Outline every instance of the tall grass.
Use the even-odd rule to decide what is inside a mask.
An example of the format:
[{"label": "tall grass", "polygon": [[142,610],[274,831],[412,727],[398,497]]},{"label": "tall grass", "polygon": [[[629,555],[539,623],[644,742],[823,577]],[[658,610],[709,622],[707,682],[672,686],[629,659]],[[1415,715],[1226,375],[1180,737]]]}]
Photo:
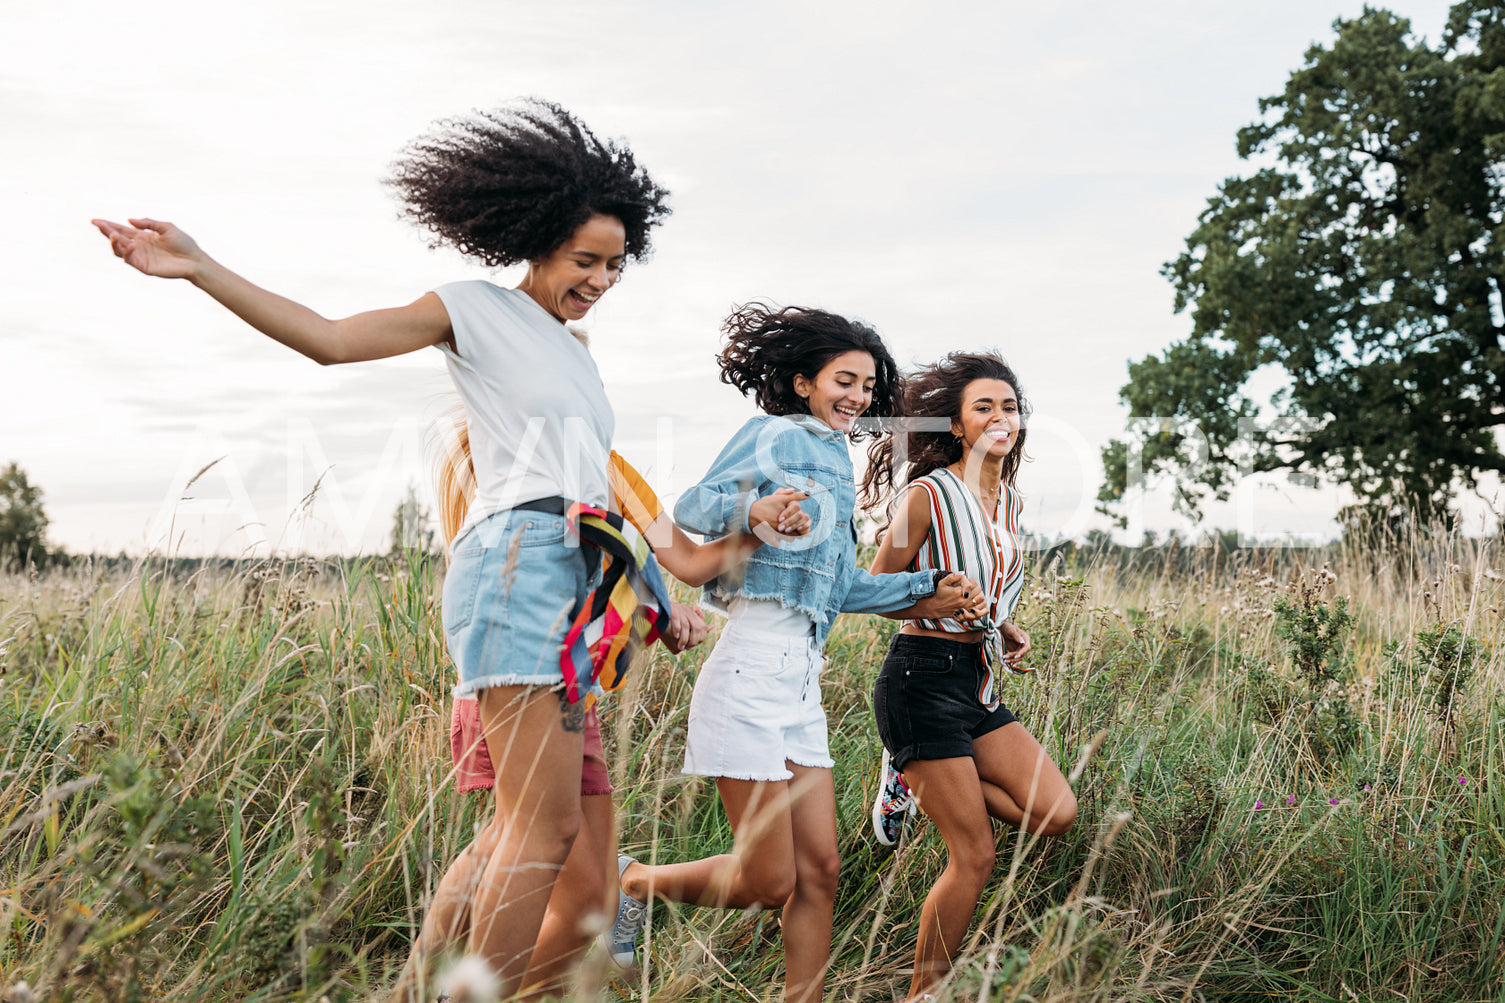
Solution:
[{"label": "tall grass", "polygon": [[[948,993],[961,1000],[1497,1000],[1505,967],[1505,808],[1501,638],[1505,560],[1499,541],[1424,537],[1330,550],[1037,567],[1020,615],[1036,640],[1035,676],[1004,682],[1004,699],[1072,776],[1082,812],[1071,834],[1041,841],[999,826],[999,861]],[[147,560],[128,570],[86,565],[0,580],[0,988],[24,979],[47,1000],[365,999],[390,983],[440,873],[490,811],[484,798],[457,796],[448,775],[448,667],[436,608],[437,570],[428,564],[290,562],[189,574]],[[943,846],[927,825],[895,855],[878,852],[866,829],[878,758],[868,694],[893,625],[875,618],[845,618],[831,636],[824,687],[834,752],[843,862],[829,998],[888,1001],[902,994],[917,934],[917,906],[945,863]],[[689,691],[708,646],[676,658],[658,649],[644,657],[604,718],[624,849],[659,862],[702,856],[732,843],[711,784],[679,775]],[[776,915],[659,907],[642,973],[609,985],[587,977],[581,995],[669,1000],[774,998],[781,965]]]}]

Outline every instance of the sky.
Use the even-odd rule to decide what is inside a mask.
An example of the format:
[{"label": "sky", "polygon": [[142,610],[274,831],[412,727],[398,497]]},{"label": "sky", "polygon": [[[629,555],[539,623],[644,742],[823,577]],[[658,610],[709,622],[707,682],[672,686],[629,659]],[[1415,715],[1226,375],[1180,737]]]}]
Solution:
[{"label": "sky", "polygon": [[[1117,398],[1130,360],[1164,348],[1190,330],[1158,269],[1176,254],[1220,180],[1241,170],[1233,139],[1338,17],[1358,15],[1362,2],[951,3],[451,2],[262,0],[255,4],[58,2],[0,7],[0,27],[12,43],[0,68],[0,191],[11,225],[0,250],[0,463],[16,460],[44,491],[53,542],[73,552],[235,554],[385,550],[393,509],[410,485],[430,499],[424,433],[454,400],[439,351],[325,369],[260,336],[188,284],[142,277],[117,261],[87,220],[145,215],[177,222],[223,264],[330,317],[409,302],[440,283],[478,277],[515,285],[518,270],[494,272],[440,248],[403,220],[380,182],[401,146],[436,120],[528,94],[564,103],[601,135],[624,138],[674,199],[650,260],[633,266],[585,322],[619,422],[617,446],[668,500],[698,477],[754,407],[717,379],[718,324],[734,305],[754,298],[831,309],[875,324],[902,365],[929,361],[952,349],[999,348],[1014,366],[1035,409],[1022,488],[1027,527],[1047,536],[1079,536],[1106,521],[1091,510],[1101,475],[1098,450],[1130,417]],[[1341,494],[1283,483],[1251,485],[1242,502],[1211,509],[1208,524],[1243,525],[1298,541],[1330,535]],[[1131,530],[1184,528],[1159,492],[1130,507]],[[1448,5],[1414,0],[1397,6],[1419,33],[1438,38]]]}]

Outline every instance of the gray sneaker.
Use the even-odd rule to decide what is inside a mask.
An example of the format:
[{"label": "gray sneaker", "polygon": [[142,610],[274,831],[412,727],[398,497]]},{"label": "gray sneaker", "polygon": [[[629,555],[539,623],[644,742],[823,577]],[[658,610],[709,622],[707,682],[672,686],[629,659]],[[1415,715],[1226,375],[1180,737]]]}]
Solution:
[{"label": "gray sneaker", "polygon": [[[613,962],[621,969],[630,969],[635,963],[638,938],[646,922],[648,914],[648,904],[629,896],[619,888],[619,900],[616,918],[607,934],[608,950]],[[634,862],[634,858],[624,854],[619,854],[619,880],[628,865]]]}]

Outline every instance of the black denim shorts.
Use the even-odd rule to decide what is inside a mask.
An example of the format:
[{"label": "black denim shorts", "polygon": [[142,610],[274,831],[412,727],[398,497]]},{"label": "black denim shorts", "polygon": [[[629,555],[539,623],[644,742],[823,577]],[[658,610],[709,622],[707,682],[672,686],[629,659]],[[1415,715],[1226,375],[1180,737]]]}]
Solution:
[{"label": "black denim shorts", "polygon": [[895,768],[902,771],[909,762],[972,756],[974,739],[1017,721],[1012,712],[1001,703],[990,711],[981,700],[981,689],[988,675],[983,658],[982,645],[931,637],[895,634],[875,685],[873,700],[879,734]]}]

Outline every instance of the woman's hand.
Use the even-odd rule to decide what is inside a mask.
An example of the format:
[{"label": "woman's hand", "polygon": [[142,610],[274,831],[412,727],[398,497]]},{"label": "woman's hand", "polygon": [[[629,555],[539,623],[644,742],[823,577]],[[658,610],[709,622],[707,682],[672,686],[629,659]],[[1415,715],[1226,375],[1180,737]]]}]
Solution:
[{"label": "woman's hand", "polygon": [[975,620],[988,614],[988,600],[982,588],[974,581],[959,573],[951,572],[941,579],[934,594],[917,602],[905,615],[910,619],[953,619],[963,622]]},{"label": "woman's hand", "polygon": [[90,220],[109,241],[115,255],[144,274],[166,278],[194,278],[206,258],[194,240],[174,224],[143,218],[133,218],[125,225],[102,219]]},{"label": "woman's hand", "polygon": [[1012,622],[1006,621],[1001,625],[1000,630],[1003,636],[1006,650],[1004,658],[1011,668],[1019,665],[1031,649],[1031,642],[1028,632]]},{"label": "woman's hand", "polygon": [[[750,507],[748,516],[749,528],[765,542],[776,542],[768,539],[765,534],[771,529],[776,535],[793,537],[808,534],[813,524],[811,516],[803,511],[798,502],[808,497],[807,493],[782,487],[771,494],[759,498]],[[768,528],[760,531],[760,527]]]},{"label": "woman's hand", "polygon": [[671,652],[677,654],[699,645],[704,641],[709,632],[709,627],[698,609],[672,600],[670,606],[670,623],[668,629],[661,636],[662,641]]}]

